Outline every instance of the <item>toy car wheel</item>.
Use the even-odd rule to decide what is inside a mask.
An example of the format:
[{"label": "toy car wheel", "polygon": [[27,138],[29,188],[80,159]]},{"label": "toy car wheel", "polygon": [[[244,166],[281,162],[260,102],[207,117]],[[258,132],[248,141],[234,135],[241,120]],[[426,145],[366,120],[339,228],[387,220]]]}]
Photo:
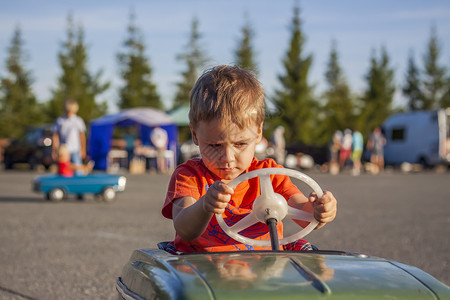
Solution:
[{"label": "toy car wheel", "polygon": [[105,202],[112,202],[115,198],[116,194],[115,190],[111,187],[108,187],[104,189],[102,193],[102,197]]},{"label": "toy car wheel", "polygon": [[49,198],[51,201],[58,202],[62,200],[63,199],[65,195],[64,191],[60,188],[55,188],[51,190],[49,194]]}]

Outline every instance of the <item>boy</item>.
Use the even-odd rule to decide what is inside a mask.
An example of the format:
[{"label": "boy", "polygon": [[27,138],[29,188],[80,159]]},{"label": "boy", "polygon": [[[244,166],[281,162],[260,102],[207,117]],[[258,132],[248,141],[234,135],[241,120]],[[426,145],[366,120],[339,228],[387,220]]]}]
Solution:
[{"label": "boy", "polygon": [[78,171],[77,175],[84,175],[90,173],[92,170],[94,162],[92,161],[88,161],[90,162],[86,165],[77,165],[70,162],[71,155],[68,149],[65,145],[61,145],[59,148],[58,155],[58,173],[63,176],[66,177],[72,177],[74,176],[74,172]]},{"label": "boy", "polygon": [[[176,235],[174,242],[168,248],[180,252],[230,251],[241,250],[271,250],[266,248],[244,245],[227,236],[218,225],[214,214],[221,213],[229,226],[246,216],[251,210],[254,200],[259,194],[259,179],[251,179],[234,190],[226,184],[243,173],[262,168],[282,167],[270,159],[259,161],[254,157],[255,147],[261,140],[265,114],[264,107],[264,93],[261,85],[252,73],[246,70],[231,66],[217,66],[204,73],[198,80],[191,92],[190,101],[190,127],[194,143],[199,146],[201,157],[192,159],[177,167],[170,181],[162,213],[167,218],[173,219]],[[333,220],[336,214],[336,198],[327,190],[320,199],[312,192],[308,200],[286,176],[274,175],[273,180],[274,191],[283,195],[291,206],[305,210],[314,211],[315,218],[320,222],[317,228]],[[258,223],[242,231],[242,235],[263,240],[270,240],[266,224]],[[311,249],[310,244],[302,240],[295,244],[283,248],[287,250],[302,250]],[[282,225],[279,221],[278,230],[281,239]]]}]

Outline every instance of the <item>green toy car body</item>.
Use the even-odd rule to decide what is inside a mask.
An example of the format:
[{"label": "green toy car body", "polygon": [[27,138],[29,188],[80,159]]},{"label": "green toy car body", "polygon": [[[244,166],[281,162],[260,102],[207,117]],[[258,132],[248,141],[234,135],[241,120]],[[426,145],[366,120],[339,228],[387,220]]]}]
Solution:
[{"label": "green toy car body", "polygon": [[141,249],[134,252],[117,280],[116,288],[120,299],[259,299],[409,299],[450,299],[450,288],[418,268],[379,258],[374,258],[359,254],[334,251],[308,251],[302,252],[280,251],[249,251],[218,253],[202,253],[174,255],[160,249]]},{"label": "green toy car body", "polygon": [[[249,251],[193,253],[175,255],[165,251],[168,247],[161,242],[156,249],[135,250],[115,283],[119,299],[259,299],[356,299],[450,299],[450,288],[418,268],[396,262],[360,254],[337,251]],[[227,184],[233,188],[245,181],[258,176],[261,184],[260,195],[254,200],[251,212],[230,227],[219,214],[214,217],[225,234],[249,246],[258,243],[266,243],[270,241],[253,240],[238,234],[245,228],[257,222],[266,223],[271,234],[270,245],[272,249],[280,249],[279,245],[301,238],[313,229],[318,224],[313,215],[287,207],[287,202],[281,195],[277,195],[273,190],[269,176],[274,174],[285,175],[304,181],[321,197],[323,191],[316,182],[306,175],[292,170],[276,168],[259,170],[246,173]],[[311,223],[295,234],[279,239],[276,233],[276,223],[286,217],[297,220],[305,220]]]}]

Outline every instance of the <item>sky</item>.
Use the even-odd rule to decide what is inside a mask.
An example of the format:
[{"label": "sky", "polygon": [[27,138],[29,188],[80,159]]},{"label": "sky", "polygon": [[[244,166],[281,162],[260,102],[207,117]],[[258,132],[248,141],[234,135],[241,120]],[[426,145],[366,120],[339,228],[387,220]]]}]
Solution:
[{"label": "sky", "polygon": [[450,69],[450,1],[446,0],[386,0],[372,1],[350,0],[327,0],[309,1],[283,0],[278,1],[264,0],[126,0],[70,0],[66,1],[0,0],[0,76],[5,76],[7,53],[16,26],[20,27],[24,43],[23,48],[28,57],[24,67],[33,74],[33,91],[41,103],[48,100],[61,72],[57,56],[62,44],[66,40],[67,18],[70,12],[76,24],[81,25],[85,32],[89,70],[93,73],[103,70],[102,80],[112,82],[109,90],[98,97],[96,101],[107,101],[110,113],[117,112],[118,93],[121,83],[117,54],[125,49],[122,45],[125,38],[130,12],[134,11],[136,18],[135,23],[143,35],[147,57],[153,70],[152,78],[166,107],[170,109],[184,65],[175,58],[183,52],[188,42],[192,21],[195,16],[199,21],[200,43],[203,51],[210,59],[208,67],[219,64],[233,64],[235,51],[239,43],[247,15],[254,31],[253,45],[260,73],[259,77],[269,98],[280,85],[277,77],[283,73],[282,61],[289,47],[293,7],[298,4],[301,11],[302,29],[306,39],[304,55],[312,54],[313,60],[309,80],[318,96],[325,88],[324,75],[329,58],[332,41],[336,41],[340,65],[353,92],[360,93],[366,88],[365,78],[373,50],[379,55],[381,47],[385,47],[391,60],[390,66],[395,70],[395,82],[398,87],[394,103],[395,106],[405,105],[405,101],[400,92],[405,76],[408,56],[412,52],[417,64],[421,69],[432,26],[436,27],[441,49],[440,63]]}]

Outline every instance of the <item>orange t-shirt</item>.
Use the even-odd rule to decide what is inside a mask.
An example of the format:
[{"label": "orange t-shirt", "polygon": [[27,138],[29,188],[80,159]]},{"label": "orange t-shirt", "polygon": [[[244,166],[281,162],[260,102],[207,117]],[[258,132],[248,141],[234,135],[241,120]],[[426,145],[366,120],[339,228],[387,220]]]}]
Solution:
[{"label": "orange t-shirt", "polygon": [[[171,177],[162,213],[165,218],[172,219],[172,208],[174,200],[183,197],[191,197],[195,199],[199,199],[206,194],[208,187],[216,181],[220,180],[216,175],[209,171],[200,158],[194,158],[178,166]],[[175,247],[178,251],[185,252],[211,252],[226,251],[249,250],[271,250],[270,247],[261,247],[246,245],[236,241],[224,233],[218,224],[214,215],[201,236],[194,240],[190,241],[184,241],[177,233],[174,241]],[[259,178],[254,178],[244,182],[236,187],[229,203],[223,215],[224,220],[228,226],[231,226],[250,213],[253,206],[253,202],[260,194]],[[282,195],[286,200],[297,193],[301,193],[298,189],[287,176],[279,175],[271,175],[272,184],[275,192]],[[270,240],[270,236],[268,232],[268,225],[259,222],[243,230],[240,234],[249,238],[261,240]],[[282,168],[271,159],[267,159],[260,161],[254,158],[246,172],[266,168]],[[278,232],[279,238],[282,238],[282,223],[278,222]]]}]

